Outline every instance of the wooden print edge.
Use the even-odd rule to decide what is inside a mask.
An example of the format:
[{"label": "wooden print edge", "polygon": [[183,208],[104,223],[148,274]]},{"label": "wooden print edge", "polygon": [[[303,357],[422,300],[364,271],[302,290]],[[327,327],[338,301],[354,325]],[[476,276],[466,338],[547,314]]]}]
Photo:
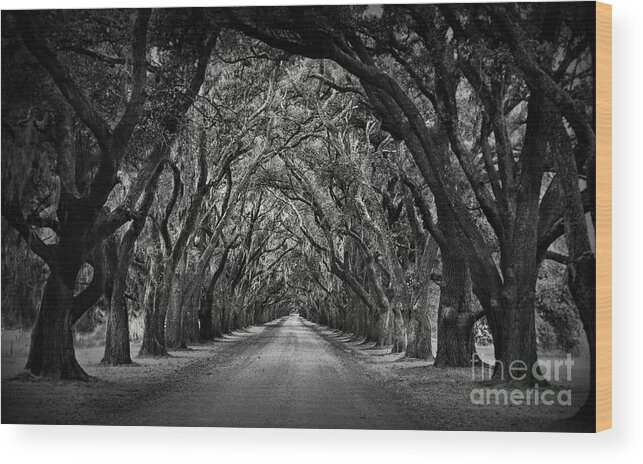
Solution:
[{"label": "wooden print edge", "polygon": [[596,178],[596,304],[596,432],[611,428],[612,424],[612,260],[612,211],[611,186],[612,180],[612,115],[611,111],[612,97],[612,7],[608,4],[596,2]]}]

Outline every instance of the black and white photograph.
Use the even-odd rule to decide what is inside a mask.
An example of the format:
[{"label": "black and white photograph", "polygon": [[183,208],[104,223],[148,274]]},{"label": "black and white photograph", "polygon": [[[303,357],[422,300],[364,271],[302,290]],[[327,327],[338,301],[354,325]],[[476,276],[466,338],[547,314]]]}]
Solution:
[{"label": "black and white photograph", "polygon": [[594,432],[611,427],[611,352],[611,147],[597,127],[611,118],[611,106],[596,103],[602,48],[600,7],[594,2],[542,2],[534,3],[452,3],[305,5],[20,10],[20,5],[2,11],[2,303],[2,424],[545,432]]}]

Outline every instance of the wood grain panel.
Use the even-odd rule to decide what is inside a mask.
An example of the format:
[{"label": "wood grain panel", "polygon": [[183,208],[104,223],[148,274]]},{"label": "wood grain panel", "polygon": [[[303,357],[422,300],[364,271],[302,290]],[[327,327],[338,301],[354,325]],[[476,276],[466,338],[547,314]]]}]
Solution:
[{"label": "wood grain panel", "polygon": [[612,126],[612,36],[612,10],[610,5],[596,2],[596,122],[597,158],[596,162],[597,188],[596,205],[597,209],[596,248],[597,267],[596,272],[597,288],[597,332],[596,383],[597,391],[596,430],[601,431],[612,427],[612,265],[611,243],[612,233],[612,202],[611,198],[612,164],[611,154],[612,146],[611,134]]}]

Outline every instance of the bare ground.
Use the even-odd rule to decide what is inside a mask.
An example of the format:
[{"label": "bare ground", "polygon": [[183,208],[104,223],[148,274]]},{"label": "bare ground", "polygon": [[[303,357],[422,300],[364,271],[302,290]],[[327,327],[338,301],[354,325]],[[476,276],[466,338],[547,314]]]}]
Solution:
[{"label": "bare ground", "polygon": [[437,369],[425,361],[405,359],[338,333],[295,316],[291,316],[260,327],[253,327],[210,344],[197,346],[191,350],[172,353],[172,357],[159,359],[136,359],[136,365],[128,367],[106,367],[98,365],[103,350],[99,347],[78,349],[78,359],[94,379],[90,382],[61,382],[12,378],[24,364],[22,357],[14,353],[8,357],[3,346],[2,378],[2,423],[16,423],[274,427],[313,428],[340,428],[585,431],[589,426],[571,418],[584,399],[587,381],[587,366],[577,361],[571,384],[550,385],[551,389],[572,388],[573,406],[535,406],[473,405],[470,400],[471,390],[487,384],[472,381],[471,369]]},{"label": "bare ground", "polygon": [[[308,325],[330,342],[350,353],[360,366],[380,384],[381,388],[394,392],[404,405],[418,414],[422,429],[435,430],[531,431],[568,432],[594,432],[594,422],[574,417],[585,400],[589,384],[589,364],[585,355],[575,358],[570,380],[551,381],[540,387],[554,391],[567,390],[572,392],[572,406],[533,404],[513,405],[496,404],[474,405],[471,400],[472,389],[506,389],[509,393],[517,389],[525,392],[530,388],[512,384],[491,382],[483,379],[481,369],[461,368],[436,368],[431,361],[406,358],[399,354],[390,354],[390,347],[375,348],[374,343],[365,343],[361,340],[356,340],[350,335],[305,321]],[[488,348],[478,347],[478,353],[487,362],[493,364],[493,352]],[[546,362],[562,361],[563,358],[541,355],[539,360]],[[484,378],[490,379],[490,370]]]}]

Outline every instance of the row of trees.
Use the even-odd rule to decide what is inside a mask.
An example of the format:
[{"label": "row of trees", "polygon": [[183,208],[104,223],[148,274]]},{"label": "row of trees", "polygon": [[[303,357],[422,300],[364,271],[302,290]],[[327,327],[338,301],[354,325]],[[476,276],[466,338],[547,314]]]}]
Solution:
[{"label": "row of trees", "polygon": [[[569,256],[548,255],[566,263],[568,284],[587,335],[594,367],[595,347],[595,259],[590,240],[595,219],[595,139],[593,109],[594,11],[583,6],[547,5],[406,6],[385,7],[377,18],[359,10],[291,8],[286,11],[264,10],[259,14],[233,13],[233,23],[245,33],[275,47],[312,58],[332,60],[358,79],[368,105],[394,140],[403,141],[435,202],[436,223],[427,215],[424,223],[441,250],[445,282],[438,325],[438,364],[459,366],[471,359],[470,330],[474,320],[485,315],[492,333],[497,362],[506,367],[519,360],[530,366],[537,362],[534,312],[538,270],[552,243],[564,233]],[[382,262],[391,263],[386,277],[392,282],[402,274],[393,270],[392,251],[382,249]],[[467,294],[467,278],[482,309],[472,312]],[[587,402],[591,411],[594,392]],[[496,378],[504,370],[495,369]],[[584,212],[590,212],[589,225]],[[404,292],[394,292],[403,299]]]},{"label": "row of trees", "polygon": [[[105,363],[130,363],[128,321],[135,306],[144,313],[145,331],[140,355],[156,355],[297,310],[307,317],[414,357],[434,359],[437,366],[468,366],[475,355],[473,324],[484,317],[491,333],[498,365],[537,362],[536,312],[538,275],[545,258],[567,266],[566,281],[594,355],[595,313],[593,231],[595,216],[594,64],[593,10],[583,5],[555,4],[273,8],[3,13],[3,217],[47,267],[48,276],[33,333],[28,368],[35,375],[84,378],[73,353],[73,324],[102,298],[108,308]],[[431,320],[428,301],[434,281],[440,285],[437,325]],[[88,284],[78,283],[83,270],[93,276]],[[438,347],[434,354],[430,340],[437,333]]]}]

